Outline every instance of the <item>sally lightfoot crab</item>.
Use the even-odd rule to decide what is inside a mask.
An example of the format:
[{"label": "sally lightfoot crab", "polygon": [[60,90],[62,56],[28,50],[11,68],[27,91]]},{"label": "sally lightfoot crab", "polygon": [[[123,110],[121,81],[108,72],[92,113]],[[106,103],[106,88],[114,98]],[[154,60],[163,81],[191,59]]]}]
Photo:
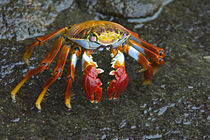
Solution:
[{"label": "sally lightfoot crab", "polygon": [[116,23],[107,21],[87,21],[82,23],[76,24],[72,26],[65,27],[54,32],[46,35],[42,37],[38,37],[32,44],[26,47],[25,52],[23,57],[27,65],[29,65],[29,59],[33,50],[35,46],[41,45],[48,40],[52,38],[57,37],[57,39],[54,43],[46,57],[42,60],[40,65],[33,69],[28,71],[22,79],[11,92],[11,96],[13,100],[15,100],[15,96],[18,91],[21,87],[31,76],[35,75],[48,68],[55,57],[59,51],[60,51],[55,68],[54,69],[53,74],[45,83],[35,103],[36,107],[41,110],[40,104],[49,86],[55,81],[62,75],[63,70],[67,57],[70,52],[71,56],[70,61],[70,65],[68,68],[67,78],[67,82],[65,90],[65,96],[64,100],[67,107],[71,108],[70,100],[71,96],[71,89],[74,78],[76,63],[81,53],[82,55],[83,83],[83,87],[86,94],[90,102],[98,103],[102,95],[101,81],[96,77],[104,71],[98,67],[97,63],[93,61],[91,53],[106,49],[111,51],[112,62],[111,62],[113,70],[109,74],[115,76],[115,79],[110,82],[107,91],[107,95],[109,99],[115,99],[119,97],[121,93],[125,90],[128,84],[128,76],[125,70],[125,66],[124,53],[127,54],[133,58],[143,67],[144,73],[144,85],[149,84],[158,68],[164,64],[163,58],[165,57],[164,50],[148,43],[142,40],[138,36],[138,34],[131,31]]}]

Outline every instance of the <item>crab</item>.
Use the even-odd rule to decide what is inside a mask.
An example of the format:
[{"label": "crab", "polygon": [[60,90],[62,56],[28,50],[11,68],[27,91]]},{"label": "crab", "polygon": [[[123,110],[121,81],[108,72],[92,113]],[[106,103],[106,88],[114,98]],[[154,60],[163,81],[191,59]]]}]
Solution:
[{"label": "crab", "polygon": [[21,87],[30,77],[39,73],[47,69],[60,50],[60,52],[52,76],[45,82],[43,87],[36,100],[35,104],[37,109],[41,111],[41,102],[49,86],[59,78],[62,74],[67,57],[69,53],[71,54],[69,67],[68,67],[66,87],[64,93],[65,94],[64,101],[67,108],[71,108],[71,104],[70,104],[72,84],[75,79],[75,70],[78,58],[82,54],[83,87],[87,97],[91,103],[98,103],[102,96],[102,89],[101,87],[102,83],[98,77],[97,79],[98,74],[102,73],[104,69],[98,68],[97,63],[93,59],[92,54],[105,49],[110,51],[112,60],[111,67],[114,69],[109,73],[116,78],[110,81],[107,90],[108,99],[117,99],[127,87],[129,79],[125,69],[125,62],[124,53],[135,59],[142,67],[144,71],[144,80],[143,85],[148,85],[151,81],[153,76],[160,66],[164,65],[164,56],[165,58],[164,50],[148,43],[142,40],[138,37],[138,34],[131,31],[116,23],[108,21],[86,21],[72,26],[68,26],[38,38],[30,45],[26,47],[23,58],[27,65],[29,65],[29,59],[34,48],[34,47],[39,46],[50,39],[57,37],[49,52],[41,62],[39,66],[33,69],[29,70],[19,83],[15,87],[11,92],[12,99],[15,100],[15,96]]}]

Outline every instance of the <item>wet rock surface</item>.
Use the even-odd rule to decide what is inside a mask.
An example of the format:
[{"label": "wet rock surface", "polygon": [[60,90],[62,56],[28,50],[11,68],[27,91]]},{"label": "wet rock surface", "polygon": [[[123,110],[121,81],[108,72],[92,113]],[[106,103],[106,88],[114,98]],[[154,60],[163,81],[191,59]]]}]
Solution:
[{"label": "wet rock surface", "polygon": [[[94,59],[98,62],[99,67],[103,68],[105,72],[99,76],[103,83],[103,96],[101,100],[98,104],[90,104],[81,86],[82,84],[80,60],[77,67],[75,81],[72,88],[72,99],[71,97],[72,110],[66,109],[63,100],[64,97],[63,92],[65,87],[67,66],[65,68],[64,75],[49,88],[42,103],[42,111],[38,112],[34,107],[34,103],[44,83],[50,76],[55,65],[55,61],[48,70],[30,78],[23,86],[17,94],[17,99],[16,103],[11,102],[10,92],[22,77],[28,70],[37,66],[47,53],[54,40],[50,41],[35,49],[32,55],[30,68],[22,60],[22,56],[25,46],[31,43],[35,39],[27,39],[22,41],[18,41],[14,38],[1,39],[0,48],[0,135],[2,139],[22,139],[209,139],[209,133],[208,131],[210,118],[209,113],[210,87],[209,83],[210,63],[205,58],[209,56],[210,48],[210,42],[209,38],[210,30],[210,15],[209,9],[210,5],[208,0],[177,0],[165,6],[157,19],[146,23],[140,28],[134,29],[135,24],[131,24],[120,18],[115,20],[122,25],[139,34],[142,39],[160,47],[164,49],[166,54],[165,64],[154,77],[153,82],[148,86],[141,86],[142,78],[141,80],[142,73],[138,72],[140,66],[130,57],[126,55],[126,69],[130,79],[127,90],[117,100],[111,101],[107,100],[106,92],[107,82],[114,78],[108,75],[111,69],[109,52],[99,53],[99,55],[94,55]],[[56,17],[52,23],[45,27],[46,29],[45,33],[49,33],[67,25],[96,18],[94,14],[90,14],[73,2],[71,7],[58,13]],[[43,30],[38,25],[37,30]],[[3,5],[8,3],[7,1],[0,4]],[[13,22],[18,17],[14,16]],[[1,21],[0,25],[5,25]],[[14,34],[19,34],[14,30]],[[7,9],[4,13],[8,13]]]},{"label": "wet rock surface", "polygon": [[47,29],[47,26],[54,22],[54,21],[58,15],[58,13],[68,8],[72,5],[73,0],[63,0],[59,1],[47,0],[44,1],[40,0],[28,0],[30,1],[22,0],[12,0],[14,1],[7,0],[9,1],[4,1],[0,2],[0,31],[1,29],[0,35],[0,39],[9,39],[22,40],[36,36],[44,35],[44,33]]},{"label": "wet rock surface", "polygon": [[98,12],[107,16],[116,16],[126,18],[133,18],[150,16],[154,14],[158,10],[162,3],[162,0],[121,0],[99,0],[101,1],[94,0],[92,1],[86,0],[84,1],[78,1],[80,6],[81,7],[85,7],[93,12]]}]

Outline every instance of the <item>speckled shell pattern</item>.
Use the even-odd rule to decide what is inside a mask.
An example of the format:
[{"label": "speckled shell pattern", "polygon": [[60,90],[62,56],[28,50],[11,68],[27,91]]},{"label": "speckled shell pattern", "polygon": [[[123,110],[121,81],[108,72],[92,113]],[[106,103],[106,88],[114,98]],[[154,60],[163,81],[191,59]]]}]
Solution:
[{"label": "speckled shell pattern", "polygon": [[113,31],[117,33],[122,32],[124,32],[122,33],[128,35],[129,33],[124,27],[116,23],[111,22],[107,21],[86,21],[88,22],[84,22],[77,24],[73,25],[69,31],[69,33],[68,37],[70,38],[74,38],[83,39],[91,32],[97,33],[97,35],[99,35],[103,32],[113,32]]}]

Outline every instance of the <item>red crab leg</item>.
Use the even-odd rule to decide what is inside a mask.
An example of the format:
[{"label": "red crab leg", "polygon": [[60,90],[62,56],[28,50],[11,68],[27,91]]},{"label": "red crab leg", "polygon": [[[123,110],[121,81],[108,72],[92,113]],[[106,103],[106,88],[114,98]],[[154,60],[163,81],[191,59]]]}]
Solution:
[{"label": "red crab leg", "polygon": [[131,39],[134,40],[140,44],[141,44],[148,49],[152,51],[158,55],[162,56],[163,59],[165,57],[164,50],[155,46],[144,41],[139,38],[137,33],[131,32],[133,31],[128,30],[131,35]]},{"label": "red crab leg", "polygon": [[14,101],[15,99],[15,95],[26,81],[32,76],[37,74],[46,69],[50,65],[54,58],[57,54],[60,49],[62,43],[64,39],[62,38],[58,38],[55,42],[47,55],[42,61],[40,66],[31,70],[30,69],[22,79],[11,92],[11,96]]},{"label": "red crab leg", "polygon": [[117,99],[123,92],[127,87],[129,79],[127,73],[125,71],[125,62],[123,53],[118,50],[114,49],[111,49],[112,63],[112,67],[116,70],[112,70],[110,73],[110,75],[114,75],[116,79],[115,79],[110,82],[109,81],[109,85],[107,89],[107,95],[110,100],[113,98],[113,99]]},{"label": "red crab leg", "polygon": [[150,59],[156,63],[161,66],[162,65],[164,64],[164,60],[163,60],[162,56],[161,56],[146,48],[140,44],[138,43],[133,40],[129,40],[130,45],[140,52],[141,53],[146,56]]},{"label": "red crab leg", "polygon": [[124,52],[136,60],[137,60],[138,63],[142,65],[145,71],[144,74],[144,80],[143,85],[147,85],[148,84],[152,81],[153,73],[153,69],[150,62],[148,61],[144,55],[139,52],[134,48],[133,47],[128,45],[129,44],[125,44],[122,48],[119,49]]},{"label": "red crab leg", "polygon": [[68,27],[64,27],[64,28],[58,30],[52,33],[47,34],[41,37],[38,37],[36,41],[33,42],[33,43],[26,47],[23,57],[23,58],[27,65],[31,65],[29,63],[29,60],[28,60],[30,57],[34,47],[38,46],[36,45],[41,45],[48,40],[59,35],[65,34],[67,31]]},{"label": "red crab leg", "polygon": [[37,109],[41,110],[41,108],[40,104],[49,86],[55,81],[62,75],[64,64],[65,66],[66,59],[68,55],[70,48],[68,45],[64,45],[58,57],[58,59],[56,63],[56,67],[55,67],[53,72],[53,76],[50,77],[45,83],[43,87],[43,88],[38,96],[37,100],[36,100],[35,104],[37,108]]},{"label": "red crab leg", "polygon": [[[102,88],[100,86],[102,85],[101,81],[97,78],[98,74],[103,72],[103,70],[98,68],[97,67],[97,63],[92,60],[91,52],[89,51],[85,51],[87,52],[84,52],[82,59],[83,74],[83,87],[86,94],[91,103],[96,102],[94,103],[98,103],[102,95]],[[95,94],[95,100],[94,97],[94,92]]]},{"label": "red crab leg", "polygon": [[131,46],[138,50],[138,51],[144,55],[145,55],[150,59],[152,60],[152,64],[151,65],[153,69],[153,74],[154,74],[158,71],[159,67],[161,67],[165,63],[162,57],[162,56],[156,54],[150,50],[149,50],[140,44],[132,40],[129,41],[129,42]]},{"label": "red crab leg", "polygon": [[70,65],[68,69],[67,80],[67,82],[65,90],[65,96],[64,101],[67,108],[71,108],[70,100],[71,98],[71,90],[72,84],[74,80],[75,69],[78,57],[79,57],[81,50],[77,49],[75,49],[72,54],[71,59]]}]

